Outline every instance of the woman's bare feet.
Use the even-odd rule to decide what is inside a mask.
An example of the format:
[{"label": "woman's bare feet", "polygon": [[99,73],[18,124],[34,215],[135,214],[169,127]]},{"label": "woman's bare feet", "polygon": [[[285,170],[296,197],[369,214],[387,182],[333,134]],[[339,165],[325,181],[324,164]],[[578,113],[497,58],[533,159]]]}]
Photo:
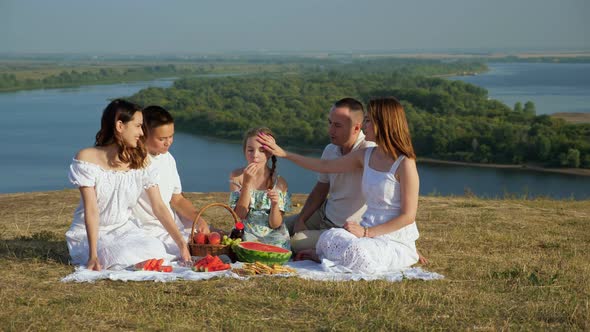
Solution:
[{"label": "woman's bare feet", "polygon": [[428,265],[429,262],[417,249],[416,252],[418,255],[419,256],[418,263],[422,265]]},{"label": "woman's bare feet", "polygon": [[294,261],[309,260],[311,260],[319,263],[321,262],[318,256],[317,256],[315,248],[313,249],[308,249],[302,250],[298,252],[297,253],[294,258]]}]

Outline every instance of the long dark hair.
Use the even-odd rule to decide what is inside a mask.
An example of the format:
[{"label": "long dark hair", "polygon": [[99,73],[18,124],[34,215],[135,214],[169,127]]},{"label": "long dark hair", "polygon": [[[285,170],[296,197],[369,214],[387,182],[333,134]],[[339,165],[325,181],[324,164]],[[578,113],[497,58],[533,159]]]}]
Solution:
[{"label": "long dark hair", "polygon": [[118,154],[119,162],[124,163],[128,163],[131,169],[138,169],[146,166],[147,151],[141,138],[135,148],[127,146],[115,129],[117,121],[121,121],[127,124],[137,112],[141,112],[141,108],[136,104],[120,99],[115,99],[104,109],[101,120],[101,129],[97,132],[96,137],[95,146],[100,147],[116,144],[118,148]]},{"label": "long dark hair", "polygon": [[[249,129],[244,135],[243,142],[243,152],[245,153],[246,150],[247,140],[252,137],[256,137],[259,133],[263,133],[272,136],[274,139],[274,135],[270,129],[266,127],[260,127],[256,128]],[[267,181],[267,185],[268,189],[272,189],[274,184],[273,177],[276,170],[276,166],[277,160],[276,156],[272,155],[271,160],[272,164],[271,165],[270,175]]]}]

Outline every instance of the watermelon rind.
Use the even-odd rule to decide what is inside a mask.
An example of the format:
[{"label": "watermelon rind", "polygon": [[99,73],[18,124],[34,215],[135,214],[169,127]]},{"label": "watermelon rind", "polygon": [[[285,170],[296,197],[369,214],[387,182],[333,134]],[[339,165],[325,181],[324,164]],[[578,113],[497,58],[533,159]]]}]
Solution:
[{"label": "watermelon rind", "polygon": [[[232,248],[237,257],[239,261],[244,262],[252,263],[257,262],[268,264],[283,264],[287,262],[290,258],[292,254],[292,251],[284,252],[274,252],[257,250],[244,248],[241,244],[247,244],[250,242],[242,242],[232,247]],[[286,249],[279,247],[275,247],[278,249],[284,250]]]}]

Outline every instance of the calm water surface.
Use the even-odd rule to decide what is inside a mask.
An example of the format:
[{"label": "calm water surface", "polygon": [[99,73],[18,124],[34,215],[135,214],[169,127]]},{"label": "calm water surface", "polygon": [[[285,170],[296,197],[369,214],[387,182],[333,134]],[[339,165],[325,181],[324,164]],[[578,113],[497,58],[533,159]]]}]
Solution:
[{"label": "calm water surface", "polygon": [[538,115],[562,112],[590,112],[590,63],[561,64],[551,63],[488,63],[490,71],[481,75],[452,77],[452,79],[460,80],[486,88],[489,92],[490,97],[501,101],[512,107],[517,101],[523,104],[527,101],[534,101]]},{"label": "calm water surface", "polygon": [[[0,193],[58,190],[71,187],[67,179],[67,170],[72,158],[79,149],[92,145],[94,137],[98,129],[102,110],[111,98],[128,96],[147,86],[167,87],[171,84],[171,80],[158,80],[150,82],[94,86],[75,88],[12,92],[0,94],[0,160]],[[501,197],[508,193],[517,195],[586,198],[590,198],[590,177],[585,177],[526,171],[428,164],[418,164],[421,181],[420,194],[462,195],[467,191],[486,197]],[[228,175],[233,169],[245,164],[240,145],[178,133],[171,151],[176,157],[184,189],[191,192],[228,191]],[[278,171],[287,179],[291,192],[308,193],[316,182],[316,174],[300,168],[285,160],[279,160]]]}]

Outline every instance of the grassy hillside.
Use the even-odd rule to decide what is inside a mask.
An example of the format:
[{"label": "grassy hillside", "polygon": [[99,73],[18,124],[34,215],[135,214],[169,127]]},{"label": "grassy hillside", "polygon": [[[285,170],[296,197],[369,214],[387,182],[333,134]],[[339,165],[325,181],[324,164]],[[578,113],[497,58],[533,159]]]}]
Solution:
[{"label": "grassy hillside", "polygon": [[[418,218],[421,235],[418,246],[431,262],[427,269],[446,275],[443,281],[363,282],[327,282],[307,281],[295,278],[256,278],[246,281],[219,279],[198,282],[144,283],[103,281],[92,284],[63,284],[58,280],[74,270],[68,264],[64,235],[78,201],[77,190],[0,195],[0,325],[3,330],[200,330],[204,329],[285,330],[289,329],[308,330],[416,330],[433,329],[456,330],[538,329],[585,330],[590,329],[590,259],[590,201],[522,200],[487,200],[465,197],[421,197]],[[193,193],[186,196],[198,206],[211,202],[226,202],[227,193]],[[225,210],[209,210],[205,217],[214,224],[229,229],[230,219]],[[293,202],[302,204],[306,196],[296,195]]]}]

